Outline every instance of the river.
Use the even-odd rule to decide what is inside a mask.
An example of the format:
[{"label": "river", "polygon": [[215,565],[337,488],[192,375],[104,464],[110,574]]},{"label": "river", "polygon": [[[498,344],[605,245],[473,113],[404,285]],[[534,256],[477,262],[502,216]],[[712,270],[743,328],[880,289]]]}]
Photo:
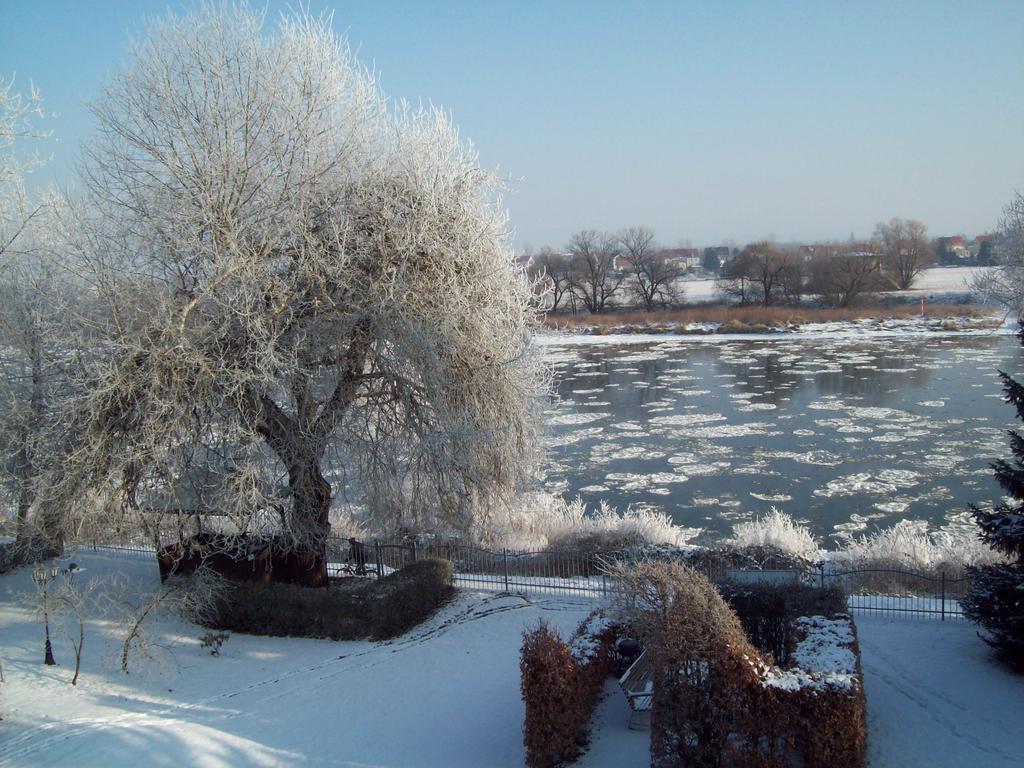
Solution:
[{"label": "river", "polygon": [[967,505],[1000,497],[988,465],[992,459],[1009,456],[1006,429],[1015,426],[1014,410],[1003,401],[997,368],[1019,376],[1024,368],[1024,353],[1014,336],[802,337],[796,334],[765,340],[692,339],[667,337],[618,343],[598,338],[591,342],[547,340],[543,351],[555,369],[557,399],[546,414],[551,432],[545,487],[595,505],[602,499],[621,509],[629,505],[662,509],[680,524],[727,534],[735,523],[765,513],[773,506],[807,523],[816,535],[826,540],[884,527],[902,519],[924,520],[936,528],[963,520]]}]

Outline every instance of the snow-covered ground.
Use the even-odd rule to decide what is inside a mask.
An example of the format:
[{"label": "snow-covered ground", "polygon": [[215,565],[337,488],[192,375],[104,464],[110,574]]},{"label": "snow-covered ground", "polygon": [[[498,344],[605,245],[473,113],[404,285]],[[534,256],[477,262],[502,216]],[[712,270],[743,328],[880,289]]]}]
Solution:
[{"label": "snow-covered ground", "polygon": [[910,291],[944,293],[964,293],[969,292],[971,283],[975,277],[987,274],[992,271],[994,267],[934,267],[923,271],[915,280]]},{"label": "snow-covered ground", "polygon": [[[935,267],[922,271],[915,281],[910,292],[915,293],[948,293],[952,294],[969,292],[971,282],[976,275],[984,274],[992,270],[992,267]],[[716,290],[716,281],[712,279],[680,280],[684,292],[685,300],[690,303],[704,303],[719,300]]]},{"label": "snow-covered ground", "polygon": [[[118,669],[115,624],[107,618],[89,620],[82,677],[77,688],[69,686],[71,651],[63,637],[54,644],[59,667],[42,666],[42,627],[31,609],[32,582],[25,570],[0,577],[0,621],[5,682],[0,688],[0,766],[234,766],[238,765],[397,766],[521,766],[524,758],[518,661],[522,630],[544,619],[565,635],[590,611],[593,602],[560,598],[534,600],[465,591],[419,628],[392,642],[340,642],[232,635],[217,658],[199,646],[200,628],[174,620],[161,621],[153,637],[170,648],[162,666],[138,661],[129,677]],[[971,627],[965,624],[858,618],[869,713],[871,765],[880,766],[1020,766],[1024,743],[1018,717],[1024,700],[1024,681],[995,666]],[[647,734],[627,730],[628,709],[613,683],[595,716],[592,746],[578,764],[596,768],[646,765]],[[79,579],[103,577],[113,571],[125,571],[135,588],[156,586],[155,563],[88,554],[77,561],[86,568]]]},{"label": "snow-covered ground", "polygon": [[1024,676],[1014,676],[996,664],[973,625],[963,622],[938,622],[909,619],[892,619],[860,616],[857,621],[867,702],[869,762],[872,768],[933,768],[963,766],[994,768],[1024,766],[1024,730],[1021,726],[1021,714],[1024,709]]}]

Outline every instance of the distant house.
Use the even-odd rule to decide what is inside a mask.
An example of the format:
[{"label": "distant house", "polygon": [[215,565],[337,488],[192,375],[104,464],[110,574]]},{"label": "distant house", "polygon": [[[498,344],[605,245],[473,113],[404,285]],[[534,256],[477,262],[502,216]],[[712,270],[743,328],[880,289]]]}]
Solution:
[{"label": "distant house", "polygon": [[818,257],[827,256],[831,257],[837,255],[838,249],[835,244],[824,244],[818,243],[799,246],[798,251],[804,261],[810,261]]},{"label": "distant house", "polygon": [[661,252],[667,263],[675,267],[682,269],[695,269],[701,266],[701,254],[699,249],[693,248],[677,248],[675,249],[665,249]]},{"label": "distant house", "polygon": [[972,256],[970,249],[966,245],[964,237],[959,235],[947,237],[940,237],[937,242],[939,253],[944,252],[954,259],[962,261],[969,260]]},{"label": "distant house", "polygon": [[970,250],[973,258],[981,265],[990,265],[995,263],[997,258],[997,237],[993,234],[983,234],[975,237],[974,241],[970,246]]},{"label": "distant house", "polygon": [[803,245],[796,249],[806,263],[816,258],[824,257],[829,258],[849,257],[862,258],[875,258],[880,264],[882,255],[872,248],[870,243],[864,242],[849,241],[845,242]]}]

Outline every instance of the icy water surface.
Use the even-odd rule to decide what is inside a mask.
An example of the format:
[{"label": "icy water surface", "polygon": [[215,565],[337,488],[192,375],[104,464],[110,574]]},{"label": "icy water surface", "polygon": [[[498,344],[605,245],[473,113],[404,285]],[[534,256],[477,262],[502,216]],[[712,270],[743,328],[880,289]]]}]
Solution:
[{"label": "icy water surface", "polygon": [[816,534],[824,537],[888,526],[901,519],[922,519],[941,527],[972,503],[999,496],[987,463],[1008,453],[1005,429],[1014,425],[1012,408],[1003,402],[996,368],[1021,375],[1024,356],[1014,336],[954,337],[834,339],[785,337],[777,340],[703,342],[683,339],[624,344],[551,344],[544,349],[555,368],[559,399],[547,414],[552,433],[548,488],[595,503],[604,499],[621,508],[629,505],[661,508],[679,522],[726,534],[735,523],[777,507],[809,523]]}]

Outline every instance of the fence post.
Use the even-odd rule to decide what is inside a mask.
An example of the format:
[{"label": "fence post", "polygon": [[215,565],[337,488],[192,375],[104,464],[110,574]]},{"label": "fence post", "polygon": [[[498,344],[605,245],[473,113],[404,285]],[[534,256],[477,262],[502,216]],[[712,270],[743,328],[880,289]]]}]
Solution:
[{"label": "fence post", "polygon": [[946,591],[945,584],[946,580],[945,575],[945,571],[943,570],[940,575],[941,575],[940,584],[941,582],[941,621],[945,621],[945,611]]},{"label": "fence post", "polygon": [[375,559],[378,579],[383,578],[383,567],[381,555],[382,553],[380,542],[375,539]]},{"label": "fence post", "polygon": [[504,577],[505,592],[509,592],[509,580],[508,557],[508,552],[507,548],[503,548],[503,555]]}]

